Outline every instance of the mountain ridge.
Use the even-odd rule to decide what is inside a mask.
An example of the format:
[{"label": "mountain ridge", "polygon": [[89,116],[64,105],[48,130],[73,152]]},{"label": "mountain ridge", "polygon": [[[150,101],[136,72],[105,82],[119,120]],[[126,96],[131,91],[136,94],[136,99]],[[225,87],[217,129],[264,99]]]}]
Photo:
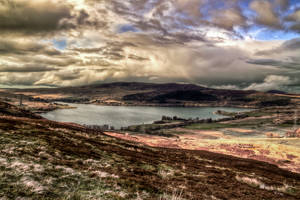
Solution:
[{"label": "mountain ridge", "polygon": [[256,107],[269,105],[285,105],[289,104],[289,97],[277,96],[276,94],[260,92],[252,90],[238,90],[218,89],[208,88],[192,84],[168,83],[160,83],[126,82],[116,82],[110,83],[98,84],[74,87],[51,88],[33,89],[19,89],[9,90],[14,93],[18,93],[52,101],[59,101],[73,103],[88,103],[110,105],[140,105],[163,106],[222,106],[245,107]]}]

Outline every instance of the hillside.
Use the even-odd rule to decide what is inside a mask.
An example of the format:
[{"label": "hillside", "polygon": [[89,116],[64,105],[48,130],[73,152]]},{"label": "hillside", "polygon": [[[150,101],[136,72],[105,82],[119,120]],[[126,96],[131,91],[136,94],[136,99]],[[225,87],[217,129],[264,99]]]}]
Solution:
[{"label": "hillside", "polygon": [[130,105],[173,106],[225,106],[248,107],[274,106],[278,105],[280,106],[290,104],[289,98],[271,93],[265,93],[254,91],[232,90],[213,89],[191,84],[179,84],[175,83],[163,84],[128,82],[116,82],[118,83],[101,84],[77,87],[55,88],[12,90],[9,91],[15,94],[24,94],[36,100],[45,100],[81,103],[89,103],[111,105]]},{"label": "hillside", "polygon": [[158,148],[153,148],[107,136],[101,132],[88,129],[75,124],[59,123],[37,118],[14,106],[0,103],[5,106],[5,115],[0,114],[0,166],[1,170],[0,197],[6,199],[16,199],[20,197],[30,199],[130,199],[161,199],[165,200],[174,198],[183,199],[283,199],[297,199],[300,194],[300,175],[280,169],[274,165],[248,159],[244,159],[203,151],[195,151]]},{"label": "hillside", "polygon": [[0,115],[5,116],[23,117],[35,119],[41,119],[41,117],[26,110],[20,109],[15,106],[12,105],[4,102],[0,102]]}]

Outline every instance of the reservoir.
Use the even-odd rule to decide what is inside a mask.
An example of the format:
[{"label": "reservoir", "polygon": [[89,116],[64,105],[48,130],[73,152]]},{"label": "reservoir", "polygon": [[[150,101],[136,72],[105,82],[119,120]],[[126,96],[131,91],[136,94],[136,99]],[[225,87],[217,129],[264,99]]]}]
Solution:
[{"label": "reservoir", "polygon": [[87,104],[68,104],[77,108],[73,109],[61,109],[42,114],[42,116],[50,120],[61,122],[71,122],[80,124],[91,125],[98,125],[100,126],[106,124],[114,127],[118,129],[122,127],[126,127],[131,125],[146,124],[152,123],[155,121],[160,120],[162,116],[169,116],[171,117],[176,116],[182,118],[194,118],[205,119],[210,118],[214,119],[225,118],[221,115],[213,114],[218,110],[222,110],[230,112],[238,112],[249,111],[249,109],[234,108],[222,107],[156,107],[138,106],[134,107],[122,106],[107,106]]}]

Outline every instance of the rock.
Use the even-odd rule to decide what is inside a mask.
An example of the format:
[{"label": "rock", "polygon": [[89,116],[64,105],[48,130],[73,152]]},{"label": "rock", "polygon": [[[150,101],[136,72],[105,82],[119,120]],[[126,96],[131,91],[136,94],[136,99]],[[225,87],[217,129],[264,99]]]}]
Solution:
[{"label": "rock", "polygon": [[300,138],[300,128],[294,131],[290,131],[285,134],[287,138],[288,137],[295,138]]},{"label": "rock", "polygon": [[280,135],[277,133],[268,132],[264,134],[266,135],[266,136],[270,138],[280,138]]}]

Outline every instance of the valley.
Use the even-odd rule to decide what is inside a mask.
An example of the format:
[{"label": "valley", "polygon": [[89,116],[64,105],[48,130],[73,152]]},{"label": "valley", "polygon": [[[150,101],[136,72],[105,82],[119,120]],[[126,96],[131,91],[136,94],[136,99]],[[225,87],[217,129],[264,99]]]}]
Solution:
[{"label": "valley", "polygon": [[[230,91],[205,89],[189,85],[175,85],[180,89],[175,89],[173,84],[167,84],[166,89],[160,85],[153,91],[153,85],[139,84],[134,88],[132,84],[119,83],[97,86],[100,90],[94,89],[59,89],[2,90],[0,105],[0,133],[1,141],[0,148],[1,186],[0,195],[6,199],[15,199],[19,197],[25,197],[33,199],[131,199],[159,199],[166,200],[174,198],[187,199],[298,199],[300,188],[300,137],[299,96],[295,94],[279,94],[250,91]],[[108,113],[120,109],[121,115],[113,112],[112,116],[121,116],[121,120],[132,115],[141,118],[134,109],[146,111],[149,108],[155,117],[136,125],[117,126],[112,129],[103,128],[104,120],[97,120],[88,124],[78,121],[63,119],[59,122],[54,118],[50,120],[43,117],[54,112],[60,113],[69,112],[71,117],[81,116],[76,111],[82,105],[85,112],[90,107],[91,111],[110,109],[101,114],[109,117]],[[182,87],[193,88],[193,93],[182,94]],[[175,113],[169,109],[179,109],[178,116],[167,116]],[[203,110],[210,108],[201,106],[218,106],[208,112]],[[88,112],[84,118],[88,120],[92,116]],[[206,113],[201,119],[197,113]],[[180,117],[180,113],[185,113],[185,109],[190,111]],[[148,88],[147,96],[144,92]]]},{"label": "valley", "polygon": [[299,174],[281,169],[275,165],[251,159],[239,158],[217,153],[200,150],[193,150],[170,148],[153,147],[137,142],[125,140],[110,136],[106,133],[87,128],[77,124],[49,121],[27,111],[21,110],[8,104],[0,103],[1,107],[0,124],[0,147],[1,155],[0,162],[1,172],[0,197],[7,199],[27,198],[36,199],[89,199],[93,198],[110,199],[162,199],[166,200],[171,198],[192,199],[297,199],[300,189]]}]

